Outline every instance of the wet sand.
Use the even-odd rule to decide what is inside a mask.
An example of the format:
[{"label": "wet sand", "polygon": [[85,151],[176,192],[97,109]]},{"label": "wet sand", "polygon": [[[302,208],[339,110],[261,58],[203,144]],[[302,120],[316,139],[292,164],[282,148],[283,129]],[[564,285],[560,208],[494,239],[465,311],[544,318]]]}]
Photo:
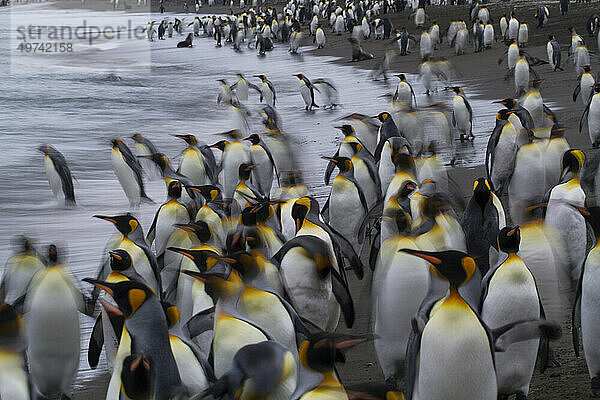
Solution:
[{"label": "wet sand", "polygon": [[[590,51],[597,51],[596,38],[587,37],[585,26],[588,16],[594,12],[595,4],[571,4],[569,14],[563,17],[559,15],[558,2],[546,3],[550,11],[550,20],[546,27],[537,30],[533,15],[537,7],[537,2],[496,3],[487,5],[498,37],[499,33],[498,21],[500,16],[514,8],[519,19],[529,24],[529,44],[526,51],[539,58],[546,59],[547,34],[555,34],[560,42],[563,54],[563,71],[554,72],[546,65],[535,68],[544,80],[540,91],[546,101],[558,105],[554,110],[561,125],[567,128],[566,137],[572,147],[584,150],[588,159],[593,156],[586,129],[581,135],[578,131],[579,119],[584,108],[579,100],[575,104],[571,98],[573,89],[577,83],[573,65],[567,62],[567,53],[570,42],[569,26],[574,26],[579,34],[584,35]],[[507,48],[499,41],[494,43],[493,48],[482,53],[473,53],[472,42],[468,46],[466,55],[455,56],[453,51],[445,42],[433,55],[447,57],[459,76],[457,80],[463,87],[468,97],[487,99],[502,99],[514,95],[512,80],[504,81],[505,65],[498,66],[497,61]],[[543,376],[536,370],[530,389],[530,399],[589,399],[589,378],[583,357],[575,358],[571,343],[570,322],[563,325],[563,338],[554,345],[561,367],[549,369]],[[372,344],[365,344],[347,353],[347,364],[339,366],[340,376],[344,384],[351,385],[363,382],[375,382],[383,380]],[[372,326],[370,307],[370,274],[366,273],[364,280],[360,282],[351,277],[352,290],[357,316],[352,332],[369,332]],[[339,57],[338,63],[349,63],[350,47],[346,39],[348,35],[337,36],[330,33],[327,22],[323,22],[327,37],[327,46],[319,51],[312,47],[312,38],[305,37],[303,51],[308,51],[312,54]],[[435,20],[443,31],[453,19],[467,19],[468,6],[452,6],[448,7],[432,7],[427,10],[428,18],[426,28]],[[473,180],[486,174],[483,166],[459,167],[449,169],[450,175],[464,191],[463,195],[468,199]],[[412,53],[404,57],[396,57],[392,64],[392,73],[406,72],[417,73],[420,60],[418,46],[412,48]],[[352,64],[360,68],[369,69],[376,68],[384,53],[388,41],[364,40],[363,45],[366,50],[375,54],[376,59]],[[395,27],[405,26],[418,39],[421,32],[408,18],[411,11],[407,9],[403,13],[389,15]],[[94,2],[63,1],[55,3],[56,7],[64,8],[107,9],[108,1]],[[76,398],[103,398],[107,376],[98,377],[98,386],[77,393]],[[199,12],[208,14],[229,13],[229,7],[203,7]],[[165,6],[168,11],[182,11],[184,1],[166,1]],[[390,75],[388,92],[394,90],[396,78]],[[127,11],[147,11],[147,8],[134,6]],[[485,121],[491,131],[495,121]],[[158,11],[157,2],[152,2],[152,11]],[[474,109],[474,119],[478,118],[477,109]],[[341,321],[339,331],[349,331],[342,327]],[[382,94],[387,90],[382,85]]]}]

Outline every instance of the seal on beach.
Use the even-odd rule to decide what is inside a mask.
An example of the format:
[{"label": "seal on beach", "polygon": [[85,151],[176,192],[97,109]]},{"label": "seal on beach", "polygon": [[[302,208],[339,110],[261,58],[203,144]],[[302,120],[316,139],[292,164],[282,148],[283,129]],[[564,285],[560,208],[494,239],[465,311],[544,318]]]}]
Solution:
[{"label": "seal on beach", "polygon": [[179,42],[177,45],[178,48],[193,47],[193,34],[191,33],[189,33],[187,37],[184,41]]},{"label": "seal on beach", "polygon": [[347,39],[351,44],[352,48],[352,62],[366,60],[375,58],[374,57],[374,55],[365,51],[362,47],[359,42],[356,38],[351,37]]}]

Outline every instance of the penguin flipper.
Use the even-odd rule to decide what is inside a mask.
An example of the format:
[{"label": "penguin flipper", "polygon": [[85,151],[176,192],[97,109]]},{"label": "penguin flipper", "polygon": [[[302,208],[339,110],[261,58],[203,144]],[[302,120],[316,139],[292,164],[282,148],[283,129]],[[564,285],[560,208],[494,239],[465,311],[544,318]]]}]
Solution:
[{"label": "penguin flipper", "polygon": [[347,328],[352,328],[355,318],[355,312],[353,303],[351,295],[348,287],[341,276],[336,270],[332,268],[330,272],[332,277],[332,289],[333,293],[341,308]]},{"label": "penguin flipper", "polygon": [[73,184],[73,180],[71,172],[63,155],[57,151],[50,153],[51,160],[55,168],[61,179],[61,184],[63,192],[65,196],[65,204],[69,206],[75,205],[74,189]]},{"label": "penguin flipper", "polygon": [[419,353],[421,345],[422,330],[424,326],[420,328],[417,322],[417,317],[414,317],[411,322],[412,329],[408,341],[407,346],[405,366],[405,394],[406,400],[412,400],[415,386],[419,362]]},{"label": "penguin flipper", "polygon": [[151,227],[149,229],[145,239],[147,243],[151,245],[153,242],[155,238],[156,232],[156,226],[158,218],[159,215],[162,208],[166,203],[161,205],[155,214]]},{"label": "penguin flipper", "polygon": [[193,339],[195,337],[207,331],[213,330],[214,324],[215,308],[214,306],[196,314],[189,319],[185,324],[189,337]]},{"label": "penguin flipper", "polygon": [[277,180],[279,187],[280,185],[280,178],[279,173],[277,169],[276,164],[273,157],[271,152],[267,145],[261,140],[259,144],[265,151],[273,167]]},{"label": "penguin flipper", "polygon": [[518,321],[491,330],[494,348],[494,351],[505,351],[511,344],[537,338],[545,334],[551,340],[556,340],[560,338],[562,333],[559,325],[554,322],[541,319]]},{"label": "penguin flipper", "polygon": [[[336,239],[342,254],[350,261],[350,265],[355,274],[360,281],[363,277],[363,266],[362,262],[359,257],[356,253],[351,243],[340,233],[328,224],[327,226],[333,234]],[[340,270],[343,268],[340,264]]]},{"label": "penguin flipper", "polygon": [[329,222],[329,213],[328,211],[329,209],[330,195],[329,195],[323,207],[320,212],[323,219],[326,223]]},{"label": "penguin flipper", "polygon": [[583,128],[584,120],[584,119],[586,115],[587,114],[589,113],[590,103],[591,105],[592,96],[590,96],[590,99],[589,99],[585,109],[580,119],[579,128],[579,130],[580,134]]},{"label": "penguin flipper", "polygon": [[372,207],[367,213],[364,217],[358,229],[358,238],[359,244],[363,242],[366,234],[366,229],[371,221],[375,220],[383,214],[383,199],[379,199]]},{"label": "penguin flipper", "polygon": [[[324,181],[325,185],[329,185],[330,178],[332,173],[335,168],[335,163],[330,160],[329,161],[326,168],[324,176]],[[339,147],[337,151],[335,154],[332,158],[340,157],[339,156]]]},{"label": "penguin flipper", "polygon": [[579,95],[581,88],[581,83],[579,82],[575,88],[573,92],[573,96],[572,97],[573,101],[575,102],[578,95]]},{"label": "penguin flipper", "polygon": [[573,302],[572,315],[572,340],[574,351],[577,358],[580,354],[579,349],[579,332],[581,321],[580,308],[579,308],[581,300],[582,292],[583,279],[585,268],[585,261],[584,261],[581,268],[581,271],[576,290],[575,295]]},{"label": "penguin flipper", "polygon": [[95,369],[97,367],[102,349],[104,343],[103,328],[102,313],[100,313],[97,318],[93,327],[89,342],[88,353],[88,363],[91,369]]}]

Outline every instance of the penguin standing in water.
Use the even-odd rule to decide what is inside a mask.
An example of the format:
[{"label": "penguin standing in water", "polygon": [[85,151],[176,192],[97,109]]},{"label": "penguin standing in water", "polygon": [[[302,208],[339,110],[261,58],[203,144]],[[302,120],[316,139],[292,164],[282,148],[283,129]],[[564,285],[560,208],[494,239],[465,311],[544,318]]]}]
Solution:
[{"label": "penguin standing in water", "polygon": [[215,183],[217,178],[217,165],[212,151],[204,144],[199,142],[194,135],[172,135],[183,140],[187,143],[187,148],[183,151],[177,172],[187,177],[192,181],[194,185],[201,185]]},{"label": "penguin standing in water", "polygon": [[402,103],[410,108],[413,107],[413,99],[415,108],[417,105],[416,97],[413,88],[407,80],[405,74],[397,74],[396,76],[400,79],[393,97],[393,101]]},{"label": "penguin standing in water", "polygon": [[579,132],[581,132],[584,124],[584,119],[587,114],[588,133],[592,144],[592,148],[596,148],[600,147],[600,84],[595,84],[591,93],[585,109],[581,117],[579,127]]},{"label": "penguin standing in water", "polygon": [[455,94],[453,101],[453,111],[452,118],[453,126],[457,129],[460,134],[460,141],[467,140],[474,141],[474,136],[472,132],[472,123],[473,111],[468,100],[467,100],[461,87],[456,86],[450,88]]},{"label": "penguin standing in water", "polygon": [[473,194],[466,207],[461,220],[461,225],[465,234],[465,238],[468,252],[476,262],[480,270],[482,275],[486,274],[490,266],[490,247],[494,247],[497,251],[497,239],[499,231],[499,221],[498,212],[493,201],[493,195],[489,182],[485,178],[480,178],[475,181],[473,189]]},{"label": "penguin standing in water", "polygon": [[579,357],[579,323],[581,328],[581,334],[585,358],[591,381],[591,387],[590,392],[592,397],[600,396],[600,317],[597,311],[597,306],[600,300],[600,208],[592,207],[582,211],[585,217],[592,227],[595,241],[594,246],[588,253],[580,275],[573,306],[572,316],[573,326],[572,332],[575,354]]},{"label": "penguin standing in water", "polygon": [[311,82],[307,77],[302,74],[295,74],[299,81],[299,89],[306,106],[306,111],[311,111],[313,107],[320,108],[315,102],[315,93],[314,95],[315,88]]},{"label": "penguin standing in water", "polygon": [[138,207],[142,200],[152,202],[152,200],[146,195],[142,175],[142,167],[131,151],[120,138],[111,140],[112,150],[111,157],[113,169],[130,203],[130,207]]},{"label": "penguin standing in water", "polygon": [[37,147],[37,149],[44,154],[44,164],[47,177],[52,191],[58,202],[63,204],[67,207],[71,207],[76,205],[72,177],[71,172],[63,155],[49,144],[48,144]]},{"label": "penguin standing in water", "polygon": [[80,325],[78,311],[83,308],[81,295],[75,286],[74,281],[66,266],[60,263],[57,247],[51,244],[48,248],[48,265],[33,277],[25,302],[26,311],[26,334],[28,346],[27,353],[30,377],[38,394],[48,398],[54,398],[62,396],[69,396],[72,384],[78,371],[80,354]]},{"label": "penguin standing in water", "polygon": [[273,181],[273,173],[274,171],[279,183],[279,175],[272,155],[267,145],[258,134],[253,134],[243,140],[251,141],[251,145],[249,151],[250,160],[254,166],[251,173],[253,182],[255,182],[257,188],[262,194],[268,198],[270,194]]},{"label": "penguin standing in water", "polygon": [[[481,317],[485,324],[493,329],[523,320],[535,320],[544,316],[534,277],[521,258],[516,254],[519,250],[520,238],[519,226],[502,228],[498,237],[498,244],[500,251],[508,255],[504,261],[489,271],[483,281],[484,293],[482,297]],[[526,399],[528,394],[530,381],[534,371],[540,340],[534,339],[510,345],[503,352],[495,351],[496,372],[498,384],[498,398],[505,399],[512,394],[516,394],[516,399]],[[549,349],[545,339],[540,350],[543,357],[547,357]]]},{"label": "penguin standing in water", "polygon": [[276,98],[276,92],[274,87],[270,80],[269,81],[265,75],[261,74],[262,75],[253,75],[260,79],[262,83],[260,91],[260,102],[264,101],[268,105],[275,108]]},{"label": "penguin standing in water", "polygon": [[168,399],[182,394],[182,384],[179,372],[170,346],[167,321],[162,307],[156,295],[144,284],[132,281],[113,283],[86,278],[85,281],[107,292],[115,301],[118,307],[115,311],[123,316],[125,320],[116,357],[115,366],[108,386],[107,399],[119,399],[122,388],[121,374],[123,369],[123,362],[130,354],[141,353],[152,360],[152,366],[155,372],[152,376],[152,386],[156,399]]}]

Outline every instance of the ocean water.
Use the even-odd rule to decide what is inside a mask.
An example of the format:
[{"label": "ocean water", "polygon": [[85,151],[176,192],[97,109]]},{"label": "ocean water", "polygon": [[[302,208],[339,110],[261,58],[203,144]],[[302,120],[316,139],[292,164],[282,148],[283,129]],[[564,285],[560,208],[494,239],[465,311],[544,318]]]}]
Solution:
[{"label": "ocean water", "polygon": [[[373,116],[389,108],[382,94],[395,90],[393,76],[388,85],[370,80],[369,73],[350,64],[334,64],[333,58],[312,56],[306,46],[300,55],[289,55],[286,45],[278,45],[264,57],[258,57],[254,49],[236,53],[228,46],[216,48],[211,38],[196,38],[193,48],[177,49],[176,45],[191,29],[171,39],[151,42],[136,38],[132,29],[174,14],[155,15],[144,13],[77,11],[57,10],[45,2],[0,8],[0,171],[0,264],[11,256],[10,240],[16,234],[31,236],[40,247],[54,242],[64,251],[66,263],[78,279],[94,275],[102,257],[106,242],[115,229],[110,223],[92,218],[94,214],[115,215],[129,211],[129,204],[112,170],[109,139],[141,133],[153,141],[176,165],[185,143],[170,134],[193,134],[206,143],[215,143],[223,137],[218,134],[238,126],[229,109],[217,105],[218,79],[225,78],[232,84],[238,71],[244,73],[249,80],[259,83],[253,74],[266,74],[277,88],[277,107],[285,131],[294,143],[305,181],[315,195],[324,198],[329,192],[322,179],[326,163],[320,156],[333,154],[340,139],[337,119],[354,111]],[[78,208],[66,210],[56,205],[43,168],[43,158],[35,147],[49,142],[66,156],[73,175]],[[17,47],[23,40],[23,28],[32,25],[81,27],[85,23],[89,33],[81,39],[62,40],[73,44],[73,52],[41,53],[22,51]],[[489,99],[471,99],[474,114],[475,144],[459,144],[459,165],[482,164],[488,135],[492,129],[496,108]],[[328,78],[337,85],[341,107],[337,109],[306,112],[294,74],[303,73],[310,78]],[[81,316],[82,329],[81,364],[75,387],[75,398],[100,398],[107,374],[106,362],[102,358],[97,370],[90,370],[86,360],[87,344],[93,321],[90,317]],[[163,181],[146,179],[147,192],[156,204],[144,204],[134,213],[147,231],[158,206],[166,197]],[[90,25],[116,30],[121,25],[122,38],[89,40]],[[252,93],[248,106],[253,112],[249,120],[251,132],[262,133],[262,125],[255,111],[259,105],[257,95]],[[409,75],[421,105],[426,102],[423,88],[414,75]],[[450,99],[450,94],[441,93],[431,101]],[[29,35],[26,40],[32,44],[37,40]],[[82,282],[81,288],[87,292],[90,288]],[[185,23],[191,22],[194,17],[186,16]],[[317,94],[317,104],[324,103]]]}]

